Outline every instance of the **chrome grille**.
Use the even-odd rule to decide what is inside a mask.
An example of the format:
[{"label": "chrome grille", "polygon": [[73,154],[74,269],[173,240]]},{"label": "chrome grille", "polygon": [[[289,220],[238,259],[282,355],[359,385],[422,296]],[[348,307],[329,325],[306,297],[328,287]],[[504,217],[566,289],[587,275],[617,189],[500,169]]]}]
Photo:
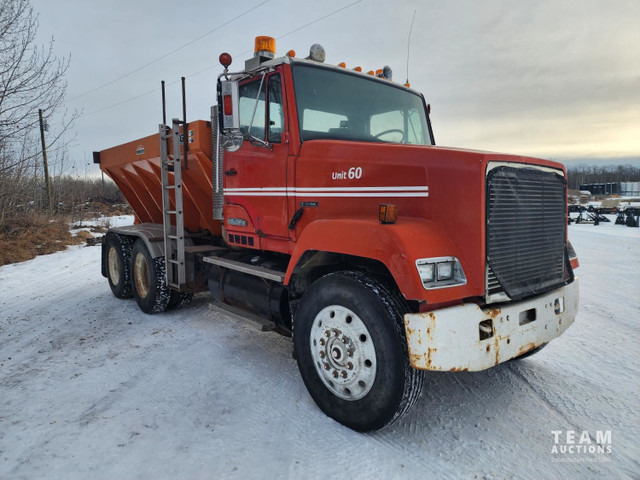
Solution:
[{"label": "chrome grille", "polygon": [[503,165],[492,168],[487,175],[487,227],[486,231],[488,274],[487,282],[488,294],[498,293],[497,283],[510,299],[519,299],[547,291],[564,282],[566,273],[565,260],[566,183],[564,177],[548,169],[526,168]]}]

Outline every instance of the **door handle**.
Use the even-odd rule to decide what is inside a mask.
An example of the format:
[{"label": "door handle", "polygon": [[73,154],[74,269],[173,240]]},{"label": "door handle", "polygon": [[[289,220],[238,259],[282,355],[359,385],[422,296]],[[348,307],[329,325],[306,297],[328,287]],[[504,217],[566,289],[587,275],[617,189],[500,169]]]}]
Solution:
[{"label": "door handle", "polygon": [[227,170],[225,171],[225,175],[229,176],[233,176],[237,174],[237,170],[235,169],[230,169],[232,170]]}]

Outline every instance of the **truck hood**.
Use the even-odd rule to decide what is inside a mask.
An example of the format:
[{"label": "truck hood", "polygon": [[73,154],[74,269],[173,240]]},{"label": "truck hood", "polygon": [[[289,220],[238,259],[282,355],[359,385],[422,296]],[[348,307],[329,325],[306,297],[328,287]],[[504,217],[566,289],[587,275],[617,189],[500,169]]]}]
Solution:
[{"label": "truck hood", "polygon": [[450,251],[432,251],[425,241],[424,257],[455,256],[460,260],[467,276],[468,296],[483,296],[485,286],[485,271],[486,173],[489,162],[536,165],[563,171],[563,165],[540,159],[489,152],[442,147],[322,140],[303,142],[299,158],[295,162],[295,193],[296,207],[307,204],[316,207],[306,209],[297,230],[301,231],[309,223],[319,219],[343,218],[377,220],[380,204],[395,204],[398,209],[398,223],[418,220],[429,224],[431,229],[447,239]]}]

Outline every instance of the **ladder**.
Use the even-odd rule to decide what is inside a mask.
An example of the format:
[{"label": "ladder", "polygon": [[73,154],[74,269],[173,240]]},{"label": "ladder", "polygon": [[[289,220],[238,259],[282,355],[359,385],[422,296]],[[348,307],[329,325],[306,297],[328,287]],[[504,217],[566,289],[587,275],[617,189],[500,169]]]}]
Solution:
[{"label": "ladder", "polygon": [[[182,164],[187,162],[188,148],[188,126],[186,122],[184,80],[183,76],[182,81],[183,105],[183,120],[173,118],[171,130],[166,124],[164,80],[162,84],[163,122],[159,126],[161,168],[163,223],[165,262],[165,273],[166,285],[181,292],[186,285],[185,242],[182,186]],[[172,139],[173,153],[169,156],[168,147],[168,141]],[[181,125],[183,130],[182,135],[180,131]]]}]

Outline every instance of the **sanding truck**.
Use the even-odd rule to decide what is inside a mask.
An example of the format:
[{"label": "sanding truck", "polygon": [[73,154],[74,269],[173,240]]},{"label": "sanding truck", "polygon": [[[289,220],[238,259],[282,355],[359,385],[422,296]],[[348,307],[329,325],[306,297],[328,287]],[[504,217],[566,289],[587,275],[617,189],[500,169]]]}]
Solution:
[{"label": "sanding truck", "polygon": [[188,305],[193,295],[209,291],[212,303],[261,321],[262,327],[293,338],[293,353],[308,391],[321,410],[339,422],[359,432],[380,429],[398,420],[414,405],[423,389],[425,371],[479,371],[535,353],[570,327],[578,310],[578,282],[574,272],[579,263],[567,236],[567,177],[563,165],[535,158],[435,146],[428,103],[411,85],[394,82],[390,67],[372,71],[325,63],[325,50],[316,43],[304,59],[290,51],[278,58],[272,37],[256,37],[254,54],[239,71],[230,71],[231,55],[221,54],[222,73],[217,77],[217,104],[211,108],[211,119],[187,122],[183,96],[183,116],[167,123],[165,110],[157,134],[94,153],[94,160],[115,182],[135,212],[135,225],[109,229],[102,243],[102,272],[116,298],[134,297],[142,312],[155,313]]}]

